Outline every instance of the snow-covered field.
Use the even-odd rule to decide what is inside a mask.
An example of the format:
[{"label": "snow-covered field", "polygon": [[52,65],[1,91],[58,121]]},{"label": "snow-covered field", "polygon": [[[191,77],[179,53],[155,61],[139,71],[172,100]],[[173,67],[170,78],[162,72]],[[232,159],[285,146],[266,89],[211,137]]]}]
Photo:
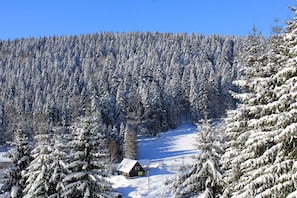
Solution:
[{"label": "snow-covered field", "polygon": [[166,185],[176,172],[181,171],[181,167],[193,163],[193,157],[197,151],[195,146],[196,138],[196,127],[191,124],[183,124],[176,129],[161,133],[156,137],[140,137],[138,141],[138,148],[139,152],[138,156],[140,161],[144,161],[149,166],[146,177],[129,178],[120,175],[116,176],[112,176],[109,178],[114,187],[122,194],[124,198],[149,197],[153,198],[158,197],[172,197],[172,190]]}]

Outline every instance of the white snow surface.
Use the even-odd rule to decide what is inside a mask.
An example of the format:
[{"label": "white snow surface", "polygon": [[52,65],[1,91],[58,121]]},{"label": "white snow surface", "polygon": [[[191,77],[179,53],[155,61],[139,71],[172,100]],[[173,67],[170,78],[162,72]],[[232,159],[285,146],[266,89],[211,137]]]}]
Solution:
[{"label": "white snow surface", "polygon": [[182,166],[193,164],[193,157],[198,151],[195,146],[196,142],[196,135],[197,129],[195,125],[191,124],[182,124],[176,129],[161,133],[156,137],[139,137],[138,142],[138,156],[140,164],[143,161],[150,164],[146,164],[147,168],[147,175],[144,177],[127,178],[121,175],[111,176],[109,180],[117,190],[121,193],[124,198],[135,198],[144,197],[153,198],[157,197],[160,198],[164,197],[168,198],[173,197],[173,192],[167,184],[174,175],[180,171]]},{"label": "white snow surface", "polygon": [[6,156],[7,154],[7,152],[0,152],[0,162],[11,162],[11,159]]}]

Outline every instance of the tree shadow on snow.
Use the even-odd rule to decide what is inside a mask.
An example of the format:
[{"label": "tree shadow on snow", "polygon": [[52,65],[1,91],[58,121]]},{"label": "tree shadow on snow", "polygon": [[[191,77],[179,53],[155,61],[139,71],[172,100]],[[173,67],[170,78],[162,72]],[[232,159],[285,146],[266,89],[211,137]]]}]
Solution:
[{"label": "tree shadow on snow", "polygon": [[166,158],[174,157],[182,155],[187,154],[193,153],[193,150],[176,150],[173,148],[173,144],[176,139],[178,139],[178,136],[185,135],[193,133],[196,130],[194,126],[189,125],[188,128],[185,128],[173,130],[169,130],[168,132],[162,133],[157,137],[142,137],[139,139],[138,152],[139,159],[149,159],[150,161],[154,161]]},{"label": "tree shadow on snow", "polygon": [[136,188],[134,187],[121,187],[117,188],[117,191],[121,194],[123,198],[127,198],[131,196],[128,195],[132,192],[136,191]]},{"label": "tree shadow on snow", "polygon": [[146,176],[151,176],[160,175],[168,174],[172,173],[167,170],[161,167],[162,168],[150,168],[149,171]]}]

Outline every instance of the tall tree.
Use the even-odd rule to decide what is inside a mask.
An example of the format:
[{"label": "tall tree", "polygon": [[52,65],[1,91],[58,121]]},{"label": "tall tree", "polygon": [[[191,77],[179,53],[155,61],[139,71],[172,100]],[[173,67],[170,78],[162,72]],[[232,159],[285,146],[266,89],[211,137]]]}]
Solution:
[{"label": "tall tree", "polygon": [[32,159],[31,158],[31,151],[32,149],[25,134],[24,134],[22,130],[16,130],[14,134],[15,140],[14,139],[15,146],[16,147],[9,151],[8,156],[12,161],[13,163],[12,167],[11,167],[5,172],[4,173],[4,180],[5,182],[4,185],[9,188],[6,189],[10,192],[10,197],[21,197],[23,196],[23,192],[22,192],[25,186],[25,180],[23,177],[26,171],[26,169],[29,165]]},{"label": "tall tree", "polygon": [[137,139],[136,131],[134,126],[130,124],[127,124],[125,130],[124,139],[124,143],[123,147],[124,155],[125,158],[134,159],[138,158],[137,157],[137,142],[136,137]]},{"label": "tall tree", "polygon": [[61,197],[61,195],[63,191],[63,180],[67,174],[66,163],[68,151],[67,144],[66,145],[67,140],[67,136],[65,132],[66,129],[63,127],[55,127],[51,130],[53,130],[53,134],[51,142],[52,147],[52,151],[49,156],[51,160],[49,164],[48,163],[50,176],[49,179],[49,196],[50,198],[54,198]]},{"label": "tall tree", "polygon": [[243,88],[247,88],[247,93],[242,93],[237,95],[242,102],[237,112],[237,116],[228,119],[229,122],[226,129],[229,139],[229,147],[222,159],[222,163],[232,168],[226,171],[226,180],[230,184],[224,194],[229,197],[283,197],[296,190],[292,176],[293,172],[293,165],[296,160],[296,142],[297,138],[296,121],[296,100],[295,100],[297,92],[296,87],[297,72],[296,65],[296,19],[289,22],[280,50],[276,50],[271,44],[267,47],[271,47],[270,53],[265,53],[265,60],[251,62],[248,72],[248,79],[239,83]]},{"label": "tall tree", "polygon": [[105,149],[105,140],[103,134],[100,130],[100,127],[95,119],[89,118],[83,118],[79,121],[74,124],[72,128],[72,140],[68,144],[69,149],[70,147],[70,152],[68,156],[66,167],[68,172],[63,180],[64,185],[62,193],[62,197],[110,197],[111,188],[110,184],[106,181],[105,177],[108,173],[107,172],[108,170],[106,166],[107,164],[107,155]]},{"label": "tall tree", "polygon": [[50,194],[49,190],[51,187],[49,182],[50,174],[50,168],[49,166],[50,162],[50,158],[49,156],[52,150],[49,140],[50,138],[48,132],[46,128],[40,128],[38,133],[35,137],[36,145],[34,149],[32,150],[31,154],[33,158],[33,159],[30,164],[27,168],[26,174],[24,176],[26,180],[26,186],[23,191],[24,195],[25,198],[34,197],[48,197]]},{"label": "tall tree", "polygon": [[223,179],[220,168],[219,164],[219,160],[222,153],[222,149],[220,141],[218,141],[218,137],[214,129],[210,124],[209,121],[204,121],[202,126],[197,135],[197,149],[199,149],[197,156],[195,158],[195,164],[188,169],[184,171],[178,176],[177,180],[174,184],[176,193],[176,197],[193,197],[200,196],[212,198],[214,197],[218,197],[221,195],[224,185]]}]

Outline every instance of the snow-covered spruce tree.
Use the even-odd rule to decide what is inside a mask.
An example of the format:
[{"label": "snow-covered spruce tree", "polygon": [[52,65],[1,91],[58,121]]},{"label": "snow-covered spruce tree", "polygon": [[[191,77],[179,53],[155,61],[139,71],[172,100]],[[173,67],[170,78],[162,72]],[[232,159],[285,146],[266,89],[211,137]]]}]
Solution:
[{"label": "snow-covered spruce tree", "polygon": [[34,137],[36,144],[35,148],[31,152],[33,159],[28,167],[26,172],[24,176],[26,180],[26,186],[23,192],[25,198],[38,197],[47,197],[50,195],[49,190],[51,187],[49,182],[50,176],[50,166],[49,168],[50,160],[50,154],[52,150],[49,142],[50,140],[50,136],[47,129],[43,127],[39,129],[38,134]]},{"label": "snow-covered spruce tree", "polygon": [[[259,72],[250,78],[251,82],[248,86],[251,91],[248,97],[244,97],[243,93],[238,95],[243,103],[238,110],[238,114],[245,115],[246,124],[242,129],[242,133],[234,139],[234,142],[241,142],[241,146],[235,146],[225,153],[222,163],[233,164],[237,166],[230,169],[234,172],[238,171],[240,174],[230,180],[230,175],[226,174],[227,181],[231,184],[225,195],[229,197],[284,197],[296,190],[293,177],[293,165],[296,160],[297,123],[297,104],[296,100],[297,96],[297,80],[296,55],[297,37],[296,30],[297,20],[289,21],[287,29],[283,36],[283,43],[278,51],[271,43],[268,47],[267,60]],[[238,157],[228,159],[231,153],[237,150],[240,150]],[[236,131],[236,127],[229,127],[226,131]],[[226,124],[230,126],[238,121],[233,119],[233,122]],[[279,39],[274,40],[279,42]]]},{"label": "snow-covered spruce tree", "polygon": [[[288,198],[293,198],[297,197],[297,159],[294,163],[292,170],[293,171],[292,178],[293,182],[294,180],[295,187],[295,191],[291,192],[287,197]],[[296,156],[296,153],[295,154]]]},{"label": "snow-covered spruce tree", "polygon": [[219,160],[222,153],[222,149],[220,141],[218,141],[215,130],[208,121],[204,121],[204,122],[197,136],[197,147],[199,150],[197,156],[195,157],[195,161],[194,165],[187,170],[183,171],[179,176],[178,174],[177,181],[172,185],[176,188],[175,191],[175,196],[184,198],[189,197],[195,197],[199,196],[208,197],[219,197],[222,192],[224,184],[219,164]]},{"label": "snow-covered spruce tree", "polygon": [[[249,134],[248,125],[248,120],[251,115],[250,110],[256,104],[254,103],[259,103],[259,99],[257,99],[257,95],[254,89],[259,83],[266,82],[261,78],[261,74],[260,72],[263,67],[265,61],[267,60],[265,50],[265,41],[261,34],[257,32],[256,28],[253,26],[253,31],[251,35],[249,35],[245,43],[246,43],[244,52],[246,52],[240,56],[245,56],[243,63],[244,65],[237,66],[242,70],[243,76],[240,80],[237,80],[233,83],[241,88],[241,93],[233,93],[233,97],[240,100],[244,104],[239,104],[236,110],[232,110],[227,113],[227,117],[225,120],[225,125],[224,129],[226,138],[226,147],[225,152],[221,159],[222,168],[224,171],[224,178],[225,182],[229,184],[224,190],[227,197],[229,193],[229,190],[233,188],[234,182],[242,175],[242,171],[240,169],[240,163],[245,159],[237,157],[241,154],[243,148],[245,148],[245,143]],[[266,83],[261,86],[265,88]],[[258,78],[260,80],[254,80]]]},{"label": "snow-covered spruce tree", "polygon": [[173,78],[167,78],[165,84],[164,88],[166,89],[165,93],[166,93],[163,100],[164,106],[165,107],[167,112],[168,112],[167,121],[170,128],[176,128],[178,124],[179,120],[178,121],[178,116],[181,106],[180,108],[181,94],[181,80],[179,76],[178,72],[173,72],[172,77]]},{"label": "snow-covered spruce tree", "polygon": [[163,113],[160,93],[161,89],[158,83],[159,82],[151,81],[154,79],[150,76],[145,76],[144,80],[145,82],[146,83],[142,83],[142,88],[141,86],[140,92],[142,100],[144,107],[144,112],[142,117],[141,118],[140,128],[144,131],[150,135],[157,135],[162,129],[162,125],[167,126],[162,116],[162,111]]},{"label": "snow-covered spruce tree", "polygon": [[14,138],[15,148],[9,151],[8,156],[11,159],[13,163],[11,167],[5,172],[4,173],[4,181],[5,181],[4,185],[8,187],[7,190],[10,191],[10,197],[22,197],[22,190],[24,189],[25,185],[25,181],[23,177],[22,178],[22,174],[24,174],[26,169],[30,163],[32,159],[31,158],[31,151],[32,149],[25,134],[24,134],[22,130],[16,130],[14,133]]},{"label": "snow-covered spruce tree", "polygon": [[107,172],[108,168],[106,167],[107,163],[107,153],[105,149],[105,138],[96,119],[89,117],[85,117],[87,118],[82,118],[73,125],[71,130],[72,134],[72,140],[68,144],[69,149],[70,147],[70,152],[68,156],[67,161],[66,167],[68,172],[63,180],[63,184],[62,197],[75,197],[79,198],[94,197],[109,197],[112,190],[110,184],[106,181],[105,177],[108,173]]},{"label": "snow-covered spruce tree", "polygon": [[52,151],[49,156],[51,160],[50,159],[49,168],[50,173],[49,184],[50,188],[48,189],[49,193],[48,193],[50,198],[54,198],[61,197],[61,194],[63,190],[63,179],[64,179],[67,172],[66,165],[65,167],[67,156],[68,150],[66,146],[66,141],[67,141],[65,137],[66,136],[65,132],[65,128],[61,127],[55,127],[51,130],[53,134],[51,143],[52,147]]}]

